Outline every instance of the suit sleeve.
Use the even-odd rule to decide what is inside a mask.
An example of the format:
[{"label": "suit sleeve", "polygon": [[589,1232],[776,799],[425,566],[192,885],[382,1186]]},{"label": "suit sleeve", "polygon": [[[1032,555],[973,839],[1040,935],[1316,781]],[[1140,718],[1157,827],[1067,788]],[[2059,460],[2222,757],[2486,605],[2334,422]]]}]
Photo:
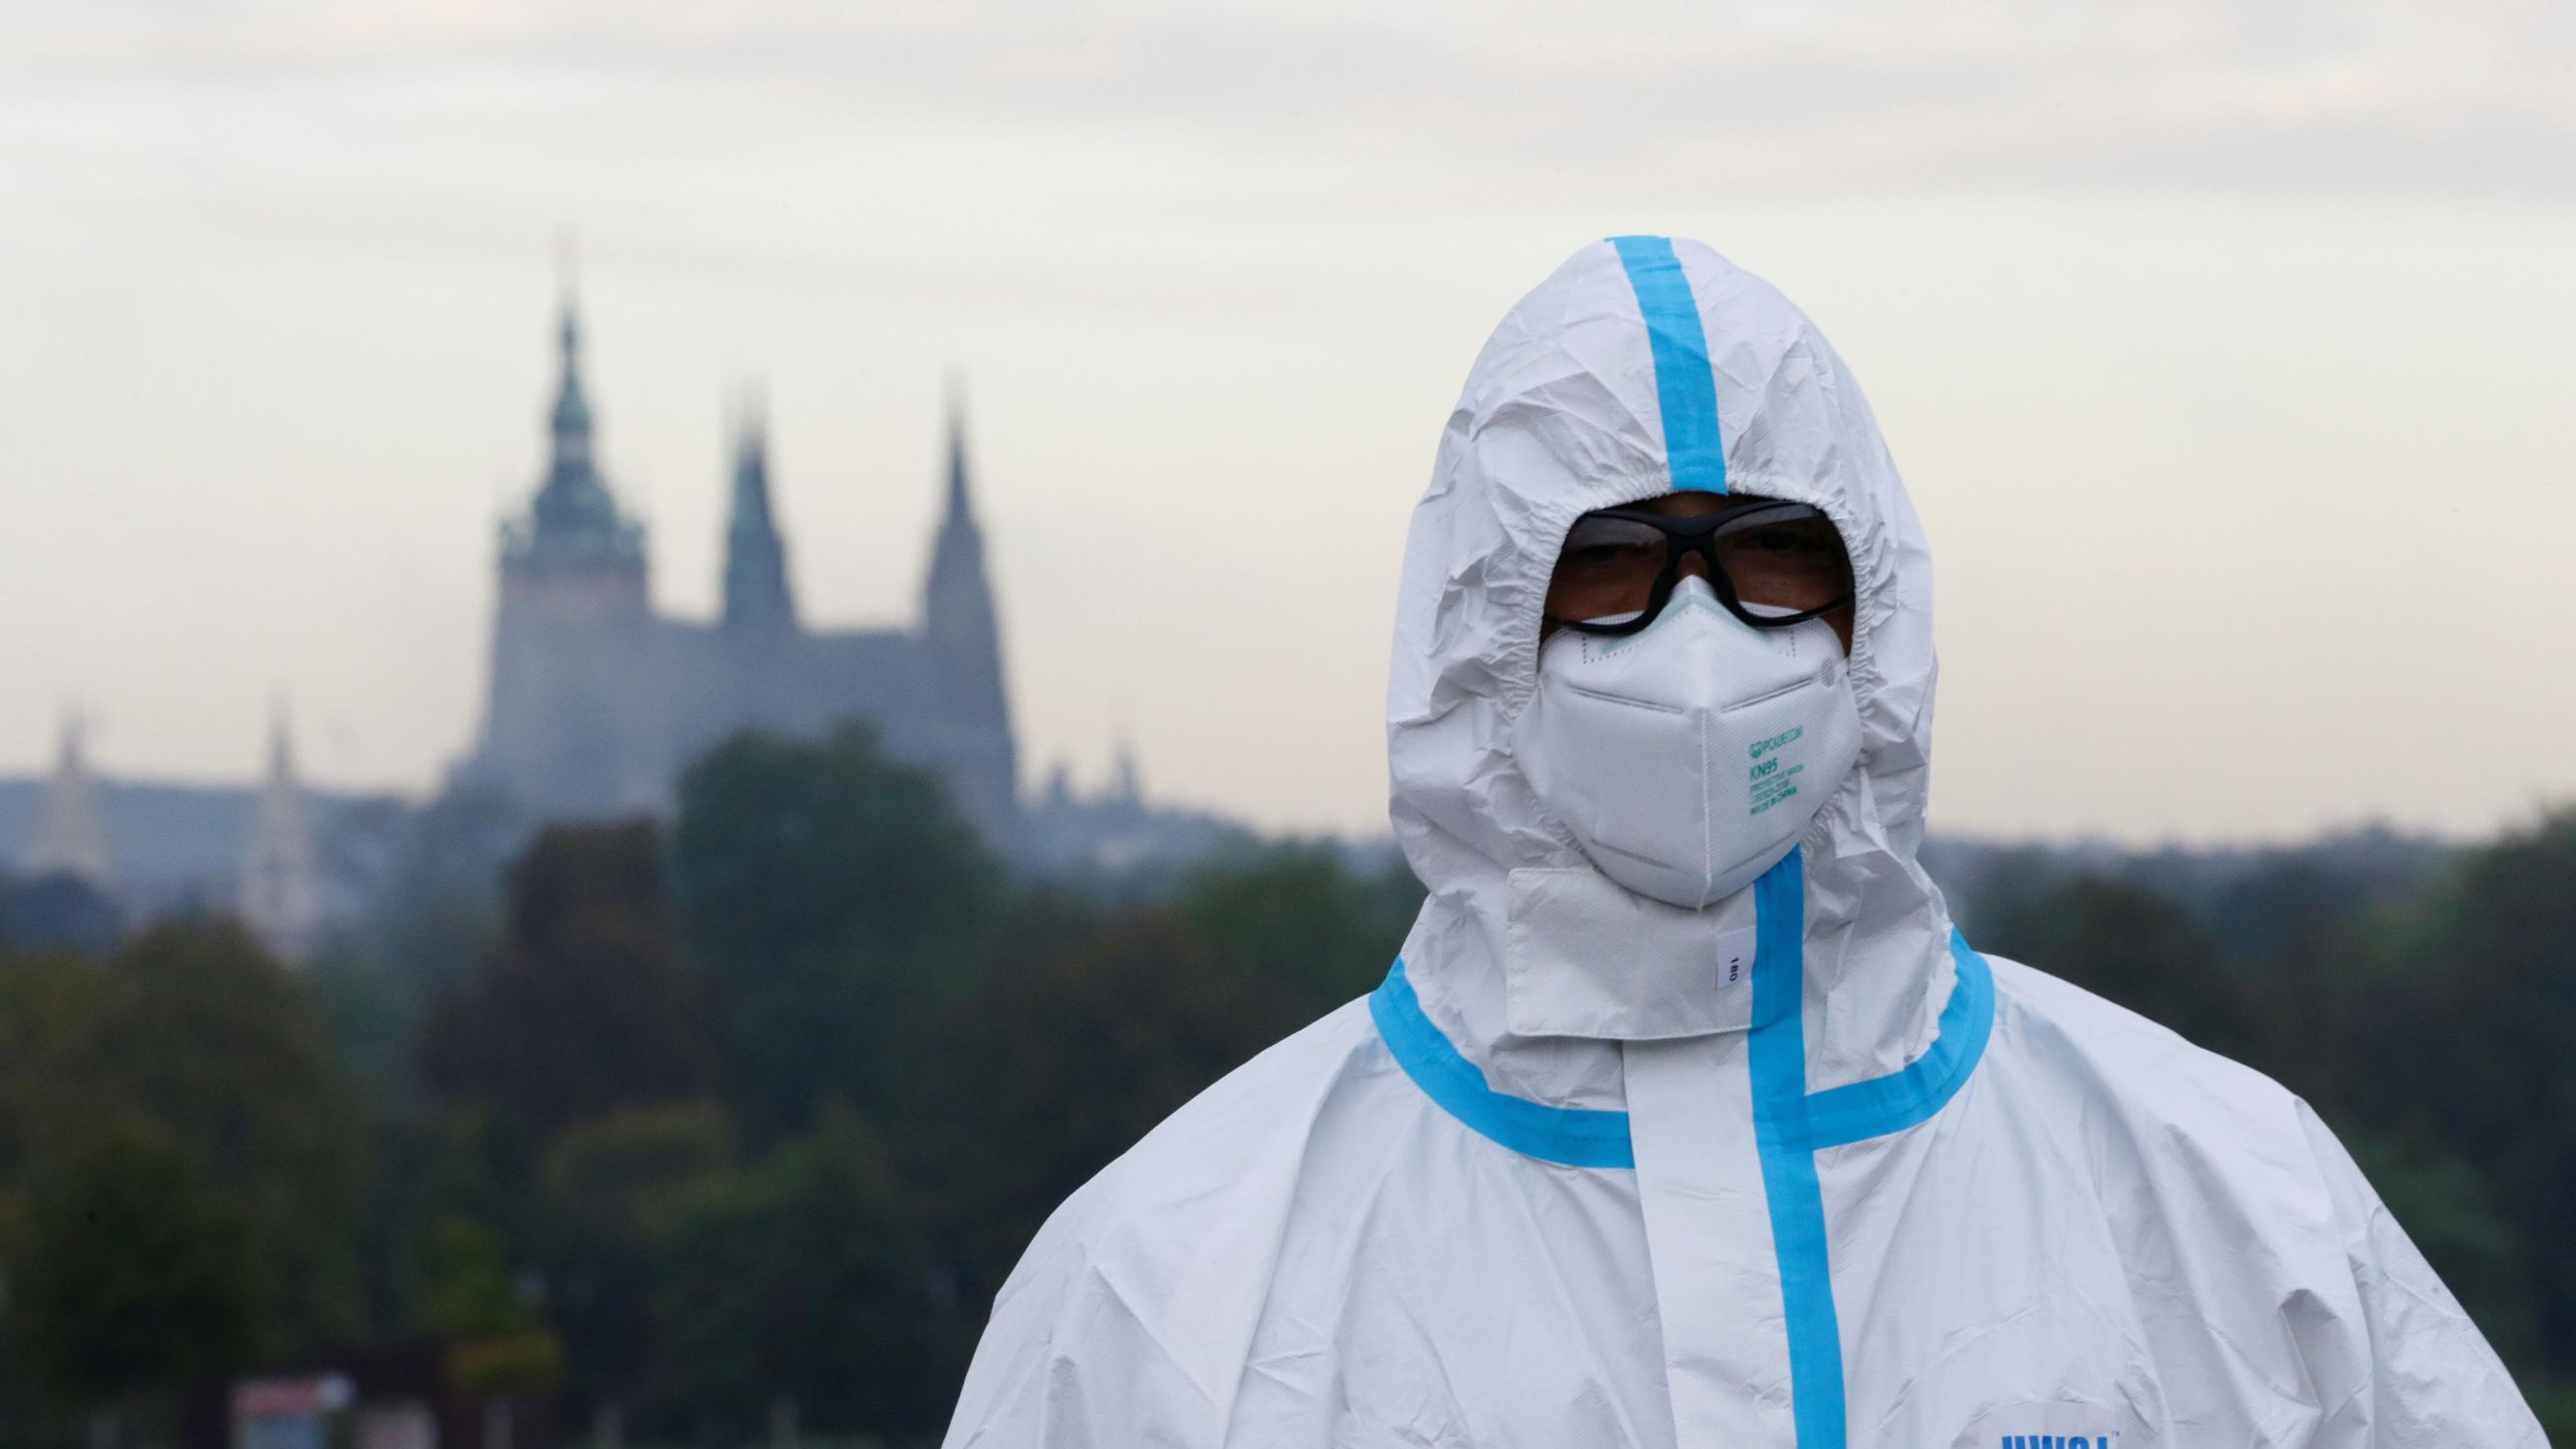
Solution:
[{"label": "suit sleeve", "polygon": [[942,1449],[1213,1449],[1223,1438],[1222,1410],[1192,1364],[1133,1253],[1119,1251],[1119,1224],[1105,1216],[1097,1182],[1061,1207],[1029,1247],[999,1294],[961,1390]]},{"label": "suit sleeve", "polygon": [[2304,1103],[2299,1114],[2333,1205],[2335,1222],[2362,1317],[2356,1328],[2366,1342],[2347,1346],[2367,1356],[2368,1375],[2352,1399],[2329,1414],[2317,1444],[2371,1449],[2547,1449],[2546,1438],[2510,1375],[2469,1316],[2412,1242],[2338,1140]]}]

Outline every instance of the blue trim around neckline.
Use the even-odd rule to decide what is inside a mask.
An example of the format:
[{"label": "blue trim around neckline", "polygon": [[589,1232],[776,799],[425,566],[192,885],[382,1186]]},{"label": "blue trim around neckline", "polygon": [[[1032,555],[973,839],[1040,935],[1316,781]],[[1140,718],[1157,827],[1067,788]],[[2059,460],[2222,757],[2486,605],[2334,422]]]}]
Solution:
[{"label": "blue trim around neckline", "polygon": [[1917,1126],[1938,1112],[1971,1076],[1990,1038],[1994,1015],[1993,983],[1990,966],[1954,928],[1949,943],[1957,979],[1940,1016],[1933,1042],[1919,1058],[1898,1072],[1804,1095],[1802,1128],[1796,1142],[1812,1150],[1845,1145]]},{"label": "blue trim around neckline", "polygon": [[1398,959],[1368,1005],[1379,1032],[1402,1069],[1426,1095],[1457,1120],[1512,1151],[1569,1167],[1633,1169],[1634,1160],[1626,1112],[1556,1107],[1494,1091],[1474,1063],[1465,1057],[1425,1015]]},{"label": "blue trim around neckline", "polygon": [[[1398,959],[1368,1004],[1378,1032],[1411,1080],[1449,1114],[1493,1141],[1529,1156],[1570,1166],[1629,1168],[1634,1166],[1625,1112],[1555,1107],[1500,1093],[1425,1015]],[[1987,963],[1954,930],[1950,944],[1958,980],[1938,1022],[1938,1034],[1921,1058],[1895,1074],[1812,1093],[1804,1092],[1803,1040],[1799,1043],[1796,1105],[1773,1114],[1776,1139],[1782,1148],[1808,1151],[1855,1142],[1916,1126],[1939,1111],[1973,1073],[1990,1036],[1994,1009],[1992,979]],[[1757,973],[1767,947],[1775,960],[1794,960],[1797,936],[1784,948],[1777,940],[1757,939]],[[1784,895],[1771,912],[1772,919],[1801,920]],[[1784,1072],[1762,1099],[1773,1103],[1787,1101]],[[1781,991],[1764,1004],[1796,999]]]}]

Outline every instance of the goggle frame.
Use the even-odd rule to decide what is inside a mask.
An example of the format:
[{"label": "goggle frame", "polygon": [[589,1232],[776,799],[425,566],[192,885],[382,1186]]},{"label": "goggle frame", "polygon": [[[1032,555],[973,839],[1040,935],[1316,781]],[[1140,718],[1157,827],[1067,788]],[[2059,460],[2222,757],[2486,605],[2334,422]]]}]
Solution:
[{"label": "goggle frame", "polygon": [[[1643,631],[1661,614],[1677,586],[1681,559],[1695,553],[1704,563],[1712,591],[1731,614],[1754,629],[1789,628],[1852,604],[1857,588],[1849,586],[1837,598],[1816,607],[1783,614],[1754,614],[1741,599],[1716,547],[1719,534],[1760,525],[1818,518],[1841,540],[1828,515],[1813,505],[1778,499],[1691,517],[1675,517],[1632,506],[1599,509],[1582,514],[1568,530],[1568,540],[1586,519],[1605,518],[1647,524],[1665,536],[1666,554],[1643,608],[1631,618],[1606,622],[1541,615],[1545,624],[1593,636],[1620,637]],[[1851,572],[1847,545],[1842,563],[1847,580]]]}]

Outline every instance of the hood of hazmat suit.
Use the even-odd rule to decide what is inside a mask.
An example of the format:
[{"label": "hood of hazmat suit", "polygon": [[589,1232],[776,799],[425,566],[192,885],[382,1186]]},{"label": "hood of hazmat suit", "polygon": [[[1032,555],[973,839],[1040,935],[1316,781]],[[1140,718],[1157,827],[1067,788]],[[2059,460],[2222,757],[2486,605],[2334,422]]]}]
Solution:
[{"label": "hood of hazmat suit", "polygon": [[[1694,242],[1630,236],[1583,247],[1511,311],[1481,352],[1444,432],[1404,563],[1388,700],[1394,823],[1428,898],[1382,988],[1268,1050],[1184,1107],[1057,1210],[1000,1292],[945,1443],[952,1449],[1107,1449],[1398,1445],[1445,1449],[1936,1449],[2158,1449],[2162,1446],[2540,1446],[2542,1434],[2484,1340],[2311,1110],[2278,1085],[2044,973],[1971,950],[1916,858],[1926,804],[1935,671],[1928,546],[1854,376],[1809,320],[1772,287]],[[1529,783],[1515,736],[1536,693],[1543,595],[1562,540],[1578,514],[1687,488],[1789,499],[1823,510],[1846,541],[1858,593],[1848,666],[1861,743],[1798,841],[1747,888],[1697,910],[1634,894],[1602,873]]]}]

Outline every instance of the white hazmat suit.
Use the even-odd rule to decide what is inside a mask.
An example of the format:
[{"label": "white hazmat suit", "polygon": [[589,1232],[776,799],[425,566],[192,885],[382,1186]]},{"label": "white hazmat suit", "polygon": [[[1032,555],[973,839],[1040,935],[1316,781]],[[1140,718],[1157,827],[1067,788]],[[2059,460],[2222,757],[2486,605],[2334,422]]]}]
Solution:
[{"label": "white hazmat suit", "polygon": [[[1178,1449],[1411,1446],[1421,1449],[1895,1449],[2234,1449],[2248,1445],[2501,1449],[2544,1442],[2503,1367],[2324,1126],[2281,1086],[2040,971],[1971,951],[1916,858],[1925,810],[1935,671],[1928,550],[1869,410],[1842,359],[1780,293],[1696,243],[1629,237],[1584,247],[1509,313],[1473,366],[1409,533],[1388,697],[1394,821],[1428,898],[1384,986],[1265,1052],[1184,1107],[1059,1208],[1000,1292],[948,1435],[950,1449]],[[1540,804],[1515,753],[1515,730],[1534,692],[1544,596],[1561,540],[1578,514],[1695,486],[1814,504],[1848,546],[1858,596],[1848,669],[1863,741],[1795,848],[1749,888],[1696,912],[1631,893],[1606,877]]]}]

